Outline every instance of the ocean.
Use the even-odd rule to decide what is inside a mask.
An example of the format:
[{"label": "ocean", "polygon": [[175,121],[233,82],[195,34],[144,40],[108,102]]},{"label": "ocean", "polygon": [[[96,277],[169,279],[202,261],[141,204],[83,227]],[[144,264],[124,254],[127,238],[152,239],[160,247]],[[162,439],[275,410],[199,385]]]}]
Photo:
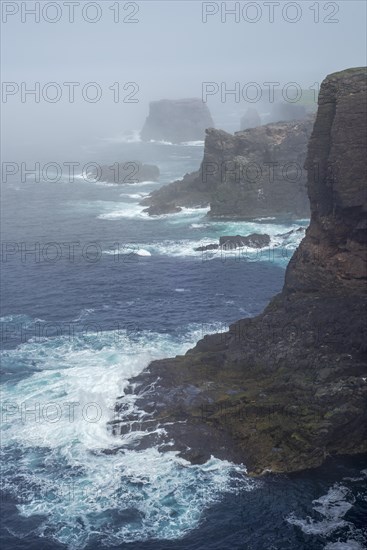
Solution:
[{"label": "ocean", "polygon": [[[64,172],[60,177],[22,178],[18,173],[2,183],[2,329],[1,535],[3,549],[76,549],[116,548],[136,550],[357,550],[366,548],[366,466],[363,457],[331,458],[318,470],[253,479],[246,475],[246,464],[237,465],[213,457],[203,465],[192,465],[173,452],[161,452],[154,446],[141,451],[134,450],[134,442],[144,434],[135,431],[116,438],[110,430],[116,399],[124,395],[129,379],[141,372],[154,359],[183,354],[206,334],[226,330],[236,319],[257,315],[282,288],[285,268],[304,233],[285,233],[308,225],[308,220],[210,221],[206,209],[185,209],[177,214],[148,218],[138,202],[153,190],[198,168],[203,154],[203,142],[174,145],[167,143],[141,143],[138,138],[121,137],[86,151],[79,165],[98,159],[100,165],[134,159],[158,165],[162,174],[159,183],[119,184],[89,181],[82,174],[70,181]],[[256,232],[271,235],[271,245],[264,250],[194,252],[196,247],[218,241],[220,235],[245,235]],[[126,413],[135,407],[134,395],[126,395]]]}]

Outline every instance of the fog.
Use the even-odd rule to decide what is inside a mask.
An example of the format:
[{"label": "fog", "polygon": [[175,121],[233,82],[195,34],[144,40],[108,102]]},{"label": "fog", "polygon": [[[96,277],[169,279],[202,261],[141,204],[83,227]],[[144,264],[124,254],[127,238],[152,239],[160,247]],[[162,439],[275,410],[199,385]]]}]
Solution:
[{"label": "fog", "polygon": [[[141,128],[148,111],[149,101],[162,98],[202,97],[203,82],[223,83],[230,90],[237,81],[242,86],[251,83],[279,82],[281,88],[289,82],[295,82],[302,88],[307,89],[320,82],[329,73],[351,67],[365,65],[366,37],[365,29],[366,2],[349,0],[336,2],[319,2],[319,22],[315,22],[316,14],[315,2],[278,2],[274,7],[274,21],[270,22],[269,2],[240,2],[240,8],[249,3],[248,18],[260,17],[257,22],[246,21],[241,13],[240,21],[236,22],[235,15],[221,14],[221,3],[211,2],[204,8],[202,2],[158,1],[120,2],[119,22],[113,22],[119,6],[111,1],[99,2],[101,17],[94,23],[84,20],[82,14],[85,2],[59,2],[61,18],[53,23],[49,21],[58,15],[53,1],[37,23],[34,16],[21,13],[21,3],[2,2],[2,81],[13,83],[2,98],[2,149],[3,161],[36,159],[42,161],[86,158],[110,140],[116,139],[126,130]],[[218,127],[218,114],[224,108],[241,116],[249,104],[242,98],[237,104],[233,95],[227,95],[221,103],[220,92],[208,98],[208,104]],[[56,82],[62,90],[62,97],[56,102],[46,101],[42,94],[44,84]],[[86,101],[81,92],[84,85],[91,82],[97,83],[102,93],[101,99],[96,102]],[[39,104],[30,93],[22,98],[21,89],[34,89],[36,81],[40,83]],[[65,82],[75,82],[75,102],[71,103]],[[287,3],[286,17],[295,19],[297,6],[302,12],[298,21],[290,23],[281,13]],[[117,87],[108,89],[119,82],[120,101],[114,102]],[[74,22],[70,22],[70,4],[75,4]],[[86,13],[90,19],[95,18],[92,5]],[[35,2],[26,2],[28,9],[35,9]],[[235,6],[235,2],[226,2],[228,10]],[[207,12],[207,23],[203,22],[203,8]],[[53,96],[56,90],[48,89],[49,97]],[[122,22],[123,17],[137,22]],[[125,83],[136,83],[124,89]],[[136,102],[126,102],[127,96]]]}]

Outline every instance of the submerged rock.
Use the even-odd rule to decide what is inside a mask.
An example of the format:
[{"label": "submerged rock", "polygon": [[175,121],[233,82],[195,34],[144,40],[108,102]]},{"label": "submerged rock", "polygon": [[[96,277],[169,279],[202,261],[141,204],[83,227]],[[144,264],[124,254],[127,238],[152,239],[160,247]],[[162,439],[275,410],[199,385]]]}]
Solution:
[{"label": "submerged rock", "polygon": [[[206,336],[183,356],[151,362],[147,370],[132,380],[134,392],[139,394],[136,406],[146,411],[146,422],[157,422],[167,430],[164,435],[156,436],[161,448],[177,449],[189,459],[203,461],[211,455],[244,462],[250,474],[260,474],[266,471],[290,472],[318,466],[331,454],[353,454],[367,451],[366,432],[367,421],[366,324],[366,236],[364,222],[367,208],[366,191],[366,69],[350,69],[327,77],[321,85],[318,112],[307,155],[308,185],[311,207],[311,222],[305,237],[288,265],[282,292],[273,299],[263,313],[252,319],[243,319],[231,325],[228,332]],[[139,418],[138,430],[144,428],[144,419]],[[123,397],[118,407],[123,407]]]},{"label": "submerged rock", "polygon": [[145,141],[153,140],[162,141],[166,141],[174,143],[203,140],[205,136],[205,129],[214,125],[210,112],[206,104],[200,98],[191,98],[193,99],[165,100],[154,101],[150,103],[148,116],[141,132],[141,139]]}]

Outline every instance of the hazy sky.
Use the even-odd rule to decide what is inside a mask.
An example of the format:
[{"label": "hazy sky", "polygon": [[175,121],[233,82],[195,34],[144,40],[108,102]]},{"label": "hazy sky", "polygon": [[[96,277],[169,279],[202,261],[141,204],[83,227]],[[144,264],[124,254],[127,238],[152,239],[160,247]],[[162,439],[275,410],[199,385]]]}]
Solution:
[{"label": "hazy sky", "polygon": [[[283,85],[292,80],[306,89],[330,73],[347,67],[366,65],[366,1],[319,2],[319,22],[315,22],[315,1],[273,2],[274,22],[269,22],[271,7],[262,1],[237,3],[241,9],[239,22],[232,16],[221,12],[221,2],[207,3],[206,9],[201,1],[140,1],[135,3],[109,0],[99,1],[97,7],[90,5],[85,13],[88,19],[100,16],[100,20],[94,23],[84,21],[82,12],[86,4],[97,4],[81,0],[75,3],[74,22],[69,22],[70,7],[67,2],[58,2],[59,10],[46,1],[40,1],[40,22],[36,23],[33,16],[22,13],[20,2],[2,2],[2,81],[16,83],[20,90],[2,103],[3,155],[20,158],[23,154],[32,155],[36,158],[77,158],[84,147],[96,140],[115,136],[130,128],[140,129],[147,113],[149,100],[162,98],[201,97],[203,81],[225,83],[230,89],[237,81],[243,86],[250,82],[278,81]],[[21,102],[21,82],[24,87],[31,88],[39,81],[41,90],[49,82],[57,82],[62,92],[61,100],[54,103],[46,102],[41,93],[39,104],[29,95]],[[102,92],[102,100],[91,104],[82,97],[81,89],[87,82],[97,82]],[[123,89],[124,83],[136,82],[140,89],[133,97],[138,103],[123,103],[122,99],[135,88]],[[75,103],[69,103],[69,90],[63,82],[79,82],[80,86],[75,88]],[[119,81],[120,102],[114,103],[114,92],[108,88]],[[247,106],[242,100],[240,106],[228,97],[235,110],[244,111]],[[129,17],[139,21],[131,24],[121,20],[136,11],[136,4],[140,11]],[[208,16],[205,24],[202,20],[202,9],[219,12]],[[46,93],[52,98],[56,90],[47,86]],[[234,9],[236,2],[226,2],[228,9]],[[36,2],[27,2],[27,8],[34,9]],[[243,9],[248,19],[260,19],[252,23],[245,20]],[[300,19],[292,24],[283,18]],[[53,23],[46,21],[57,17],[61,19]],[[94,87],[86,89],[93,96]],[[120,21],[115,24],[118,9]],[[5,15],[18,8],[18,13]],[[326,23],[328,18],[339,22]]]}]

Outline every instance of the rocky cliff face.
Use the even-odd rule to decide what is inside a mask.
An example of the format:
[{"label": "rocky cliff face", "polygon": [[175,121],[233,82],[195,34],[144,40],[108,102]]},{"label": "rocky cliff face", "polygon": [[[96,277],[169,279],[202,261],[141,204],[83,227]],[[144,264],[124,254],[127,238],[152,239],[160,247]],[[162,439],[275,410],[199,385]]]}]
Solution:
[{"label": "rocky cliff face", "polygon": [[329,76],[320,89],[318,114],[309,146],[306,167],[308,171],[308,188],[312,216],[306,239],[302,243],[295,255],[287,272],[286,281],[286,289],[319,290],[325,288],[345,286],[352,289],[364,287],[366,263],[365,251],[366,241],[366,184],[367,176],[365,156],[366,144],[366,70],[351,70]]},{"label": "rocky cliff face", "polygon": [[147,212],[154,213],[166,212],[168,207],[203,206],[210,204],[210,216],[216,218],[239,219],[251,219],[268,216],[288,218],[300,218],[309,216],[309,203],[306,186],[307,174],[303,167],[306,156],[307,145],[312,129],[314,119],[312,115],[305,120],[272,124],[238,132],[233,135],[223,131],[210,128],[206,132],[205,146],[203,160],[199,171],[186,175],[183,180],[177,181],[156,191],[141,203],[150,207]]},{"label": "rocky cliff face", "polygon": [[[318,114],[310,142],[306,164],[308,171],[308,189],[311,207],[311,222],[304,239],[288,266],[283,290],[258,317],[235,322],[226,333],[207,336],[184,356],[153,362],[145,372],[133,381],[141,391],[139,406],[153,415],[154,421],[165,425],[167,432],[183,455],[194,461],[203,461],[211,454],[244,462],[250,473],[261,474],[269,469],[276,472],[289,472],[317,466],[330,454],[352,454],[367,451],[366,434],[367,419],[366,326],[366,243],[365,239],[366,185],[366,69],[351,69],[327,77],[321,86]],[[122,429],[117,420],[114,425],[116,435]],[[163,437],[157,440],[163,447],[168,441]]]},{"label": "rocky cliff face", "polygon": [[199,140],[203,140],[205,136],[205,129],[214,125],[210,112],[207,106],[201,99],[194,98],[192,99],[168,100],[153,101],[150,104],[149,114],[141,132],[141,137],[144,141],[155,140],[161,140],[176,143]]},{"label": "rocky cliff face", "polygon": [[238,132],[233,136],[221,131],[208,130],[204,157],[201,169],[202,179],[208,182],[215,190],[211,197],[209,216],[217,218],[226,218],[249,219],[268,216],[292,218],[309,217],[309,205],[306,186],[307,174],[303,167],[306,156],[308,142],[312,129],[314,120],[311,115],[306,121],[299,121],[270,124]]}]

